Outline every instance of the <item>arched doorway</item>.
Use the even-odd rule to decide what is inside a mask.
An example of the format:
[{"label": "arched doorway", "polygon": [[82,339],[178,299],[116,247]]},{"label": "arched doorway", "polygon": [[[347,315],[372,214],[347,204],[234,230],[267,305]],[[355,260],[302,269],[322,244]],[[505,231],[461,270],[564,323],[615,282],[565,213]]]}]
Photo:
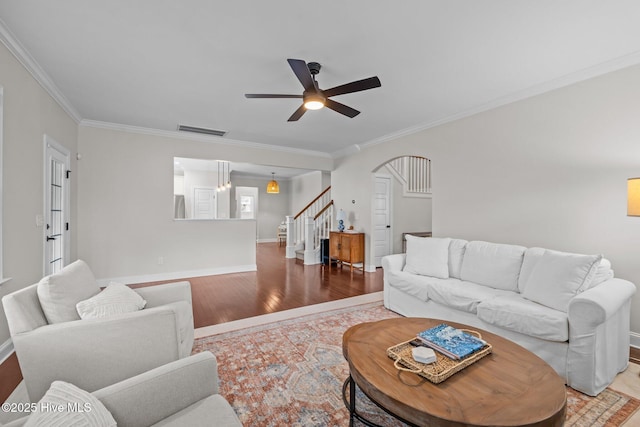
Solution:
[{"label": "arched doorway", "polygon": [[405,233],[422,233],[431,231],[432,209],[431,162],[427,157],[407,155],[393,158],[382,164],[372,171],[372,202],[371,253],[377,268],[382,257],[391,253],[398,253],[403,252],[402,238]]}]

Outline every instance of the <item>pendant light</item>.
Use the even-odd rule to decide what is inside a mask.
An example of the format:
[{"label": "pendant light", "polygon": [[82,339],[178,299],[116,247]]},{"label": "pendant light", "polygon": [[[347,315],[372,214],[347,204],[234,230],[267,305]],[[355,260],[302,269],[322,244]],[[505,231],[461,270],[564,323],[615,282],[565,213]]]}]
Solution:
[{"label": "pendant light", "polygon": [[267,193],[272,194],[278,194],[279,192],[279,185],[274,176],[275,174],[276,173],[272,172],[272,179],[267,185]]},{"label": "pendant light", "polygon": [[230,175],[230,162],[227,162],[227,181],[226,186],[227,188],[231,188]]},{"label": "pendant light", "polygon": [[217,161],[217,179],[218,183],[216,191],[219,192],[221,191],[220,178],[220,163],[221,162]]}]

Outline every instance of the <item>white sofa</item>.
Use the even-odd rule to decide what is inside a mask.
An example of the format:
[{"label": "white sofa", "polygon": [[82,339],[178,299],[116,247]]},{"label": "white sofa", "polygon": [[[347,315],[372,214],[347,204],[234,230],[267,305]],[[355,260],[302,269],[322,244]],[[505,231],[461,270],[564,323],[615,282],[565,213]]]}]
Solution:
[{"label": "white sofa", "polygon": [[147,302],[143,310],[137,307],[121,310],[119,306],[132,307],[119,295],[111,295],[103,306],[112,309],[117,306],[119,314],[112,315],[93,310],[96,317],[81,319],[76,304],[103,295],[88,265],[79,259],[53,275],[45,277],[38,283],[4,296],[2,300],[10,332],[29,397],[33,403],[40,399],[55,379],[65,381],[91,392],[148,370],[190,355],[194,340],[194,329],[190,283],[185,281],[141,288],[126,291]]},{"label": "white sofa", "polygon": [[567,385],[586,394],[595,396],[610,384],[616,375],[627,367],[630,347],[630,301],[636,290],[635,284],[614,277],[610,262],[599,255],[579,255],[539,248],[526,248],[522,246],[444,238],[421,238],[407,235],[407,253],[383,257],[385,307],[405,316],[434,318],[461,323],[496,333],[525,347],[549,363],[565,380]]},{"label": "white sofa", "polygon": [[[215,426],[242,427],[241,423],[230,404],[218,392],[217,359],[209,352],[203,352],[159,367],[93,392],[92,395],[102,403],[119,427],[173,426],[180,427]],[[84,414],[72,413],[60,414],[56,421],[61,425],[96,425],[89,422],[82,424],[79,419],[85,420]],[[25,425],[29,417],[23,417],[6,425],[6,427],[17,427]],[[88,401],[82,395],[75,394],[70,397],[77,399],[76,403],[81,407]],[[79,423],[74,424],[62,417],[66,417]],[[103,408],[91,408],[97,411]],[[44,423],[47,419],[39,421]]]}]

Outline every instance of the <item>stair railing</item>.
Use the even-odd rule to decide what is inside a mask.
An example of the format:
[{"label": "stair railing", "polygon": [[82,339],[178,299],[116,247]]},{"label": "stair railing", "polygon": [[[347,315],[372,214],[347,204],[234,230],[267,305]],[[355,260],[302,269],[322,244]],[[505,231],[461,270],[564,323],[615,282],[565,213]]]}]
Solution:
[{"label": "stair railing", "polygon": [[[294,216],[287,216],[286,222],[287,226],[287,243],[286,258],[295,258],[295,251],[305,246],[305,222],[307,217],[314,218],[331,200],[330,185]],[[312,242],[315,248],[315,237]]]},{"label": "stair railing", "polygon": [[403,185],[403,195],[411,197],[429,197],[431,194],[431,161],[425,157],[411,156],[405,156],[394,159],[386,165],[392,173]]}]

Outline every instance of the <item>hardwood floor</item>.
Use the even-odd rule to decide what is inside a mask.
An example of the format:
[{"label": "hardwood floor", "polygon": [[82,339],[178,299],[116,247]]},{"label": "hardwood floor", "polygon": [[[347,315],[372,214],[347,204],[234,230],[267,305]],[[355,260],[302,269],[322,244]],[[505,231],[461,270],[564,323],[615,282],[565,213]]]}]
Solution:
[{"label": "hardwood floor", "polygon": [[23,379],[16,354],[14,351],[0,366],[0,402],[4,403],[13,391]]},{"label": "hardwood floor", "polygon": [[[257,272],[252,272],[190,278],[185,278],[191,282],[195,328],[251,317],[375,292],[382,290],[382,270],[378,268],[375,273],[354,272],[352,279],[348,269],[332,268],[330,273],[328,268],[318,265],[304,266],[301,261],[285,258],[285,247],[274,243],[259,243],[257,247]],[[131,285],[133,287],[148,286],[170,281]]]},{"label": "hardwood floor", "polygon": [[[285,247],[274,243],[259,243],[257,247],[257,272],[252,272],[190,278],[184,278],[191,283],[195,327],[197,328],[284,310],[357,296],[382,290],[382,270],[378,269],[375,273],[354,273],[352,280],[348,268],[343,270],[332,268],[331,273],[320,265],[304,266],[301,261],[285,258]],[[0,364],[0,402],[4,402],[23,378],[14,352],[4,363]],[[136,284],[131,287],[151,286],[156,284],[176,281],[176,280]]]}]

